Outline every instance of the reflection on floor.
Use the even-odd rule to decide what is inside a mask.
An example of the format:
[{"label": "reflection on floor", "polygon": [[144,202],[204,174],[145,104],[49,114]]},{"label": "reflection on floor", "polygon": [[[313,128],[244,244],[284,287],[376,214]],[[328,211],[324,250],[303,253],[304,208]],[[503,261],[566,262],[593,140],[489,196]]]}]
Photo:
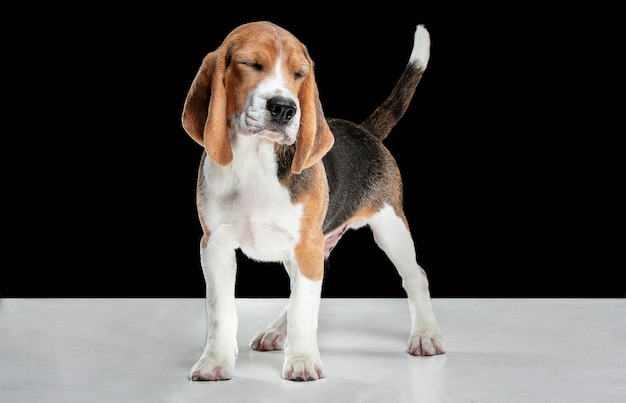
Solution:
[{"label": "reflection on floor", "polygon": [[626,402],[626,299],[433,299],[433,307],[444,335],[447,354],[433,357],[412,357],[405,352],[410,329],[408,305],[405,299],[323,299],[320,311],[319,344],[327,378],[311,382],[291,382],[280,378],[283,352],[251,352],[247,345],[252,336],[277,316],[287,300],[281,299],[238,299],[239,331],[239,355],[233,379],[221,382],[193,382],[188,380],[189,371],[204,347],[205,313],[203,299],[20,299],[0,298],[0,401],[9,403],[34,402],[272,402],[394,402]]}]

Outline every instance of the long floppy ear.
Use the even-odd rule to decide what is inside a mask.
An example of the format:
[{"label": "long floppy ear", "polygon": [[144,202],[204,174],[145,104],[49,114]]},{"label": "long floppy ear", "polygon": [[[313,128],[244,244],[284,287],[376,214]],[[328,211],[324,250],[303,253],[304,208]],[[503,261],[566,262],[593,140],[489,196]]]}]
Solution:
[{"label": "long floppy ear", "polygon": [[301,110],[301,119],[300,132],[297,140],[295,153],[291,167],[292,172],[298,174],[303,170],[313,165],[320,160],[328,151],[332,146],[334,142],[334,137],[329,127],[323,111],[313,70],[311,70],[307,76],[299,94],[299,98]]},{"label": "long floppy ear", "polygon": [[233,157],[232,150],[228,134],[228,125],[226,107],[226,91],[224,85],[225,62],[223,57],[219,57],[219,50],[210,53],[205,57],[192,83],[187,95],[183,109],[182,122],[185,131],[199,144],[203,146],[211,159],[220,166],[228,166],[232,161]]}]

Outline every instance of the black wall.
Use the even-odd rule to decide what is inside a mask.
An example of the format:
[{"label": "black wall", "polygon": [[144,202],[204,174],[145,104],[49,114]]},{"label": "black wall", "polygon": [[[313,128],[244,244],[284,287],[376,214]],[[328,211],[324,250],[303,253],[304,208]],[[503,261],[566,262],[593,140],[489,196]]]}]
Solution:
[{"label": "black wall", "polygon": [[[217,47],[232,28],[245,21],[269,19],[289,29],[307,45],[314,60],[321,98],[327,115],[360,121],[384,100],[408,60],[416,24],[423,23],[431,33],[431,61],[406,115],[386,142],[400,165],[405,181],[405,207],[413,232],[420,263],[428,273],[433,297],[625,297],[624,262],[616,257],[624,246],[622,233],[623,148],[610,119],[621,112],[605,93],[612,91],[614,25],[597,18],[610,18],[610,11],[592,17],[601,28],[592,30],[584,13],[547,15],[543,9],[435,9],[419,6],[410,10],[387,5],[357,12],[302,8],[219,11],[179,7],[139,10],[111,9],[73,10],[74,19],[58,17],[64,10],[54,10],[56,18],[33,20],[25,9],[22,27],[5,52],[8,85],[4,150],[5,260],[0,271],[0,295],[7,297],[203,297],[204,285],[198,255],[200,232],[194,204],[195,181],[201,148],[184,133],[179,120],[187,90],[204,55]],[[346,234],[328,262],[323,295],[330,297],[404,297],[398,274],[374,243],[367,228]],[[288,279],[280,265],[253,263],[239,255],[238,297],[288,296]]]}]

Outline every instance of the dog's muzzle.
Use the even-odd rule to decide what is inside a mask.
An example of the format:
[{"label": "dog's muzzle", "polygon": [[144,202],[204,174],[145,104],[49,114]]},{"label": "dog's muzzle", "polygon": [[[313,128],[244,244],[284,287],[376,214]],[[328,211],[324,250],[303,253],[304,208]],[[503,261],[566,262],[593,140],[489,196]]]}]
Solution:
[{"label": "dog's muzzle", "polygon": [[246,136],[254,136],[267,139],[276,143],[290,145],[295,142],[299,129],[299,115],[298,104],[294,99],[283,96],[273,96],[265,100],[261,97],[250,97],[248,104],[243,114],[234,116],[231,120],[237,133]]}]

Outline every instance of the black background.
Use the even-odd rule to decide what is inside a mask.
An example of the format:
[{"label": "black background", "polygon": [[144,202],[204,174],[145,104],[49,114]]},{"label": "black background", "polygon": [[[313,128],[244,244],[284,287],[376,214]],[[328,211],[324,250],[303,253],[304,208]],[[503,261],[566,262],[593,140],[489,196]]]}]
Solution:
[{"label": "black background", "polygon": [[[242,22],[267,19],[286,27],[306,44],[315,62],[320,95],[327,115],[360,121],[385,99],[409,59],[415,25],[422,22],[431,33],[431,61],[406,115],[386,141],[405,175],[405,209],[413,232],[420,263],[429,275],[432,297],[624,297],[623,177],[623,122],[610,123],[623,114],[623,92],[619,90],[617,31],[612,10],[571,9],[554,12],[528,6],[502,8],[398,6],[386,2],[363,9],[338,10],[304,3],[249,6],[226,4],[217,9],[179,4],[132,10],[94,5],[89,9],[22,10],[10,17],[19,22],[4,37],[5,101],[3,163],[5,214],[4,258],[0,272],[0,293],[6,297],[203,297],[204,285],[198,254],[200,231],[195,208],[195,182],[201,149],[183,130],[179,120],[187,91],[204,55],[218,46],[229,31]],[[328,261],[323,293],[328,297],[404,297],[398,273],[375,245],[368,228],[346,234]],[[239,255],[237,297],[280,297],[288,295],[288,279],[280,265],[254,263]]]}]

